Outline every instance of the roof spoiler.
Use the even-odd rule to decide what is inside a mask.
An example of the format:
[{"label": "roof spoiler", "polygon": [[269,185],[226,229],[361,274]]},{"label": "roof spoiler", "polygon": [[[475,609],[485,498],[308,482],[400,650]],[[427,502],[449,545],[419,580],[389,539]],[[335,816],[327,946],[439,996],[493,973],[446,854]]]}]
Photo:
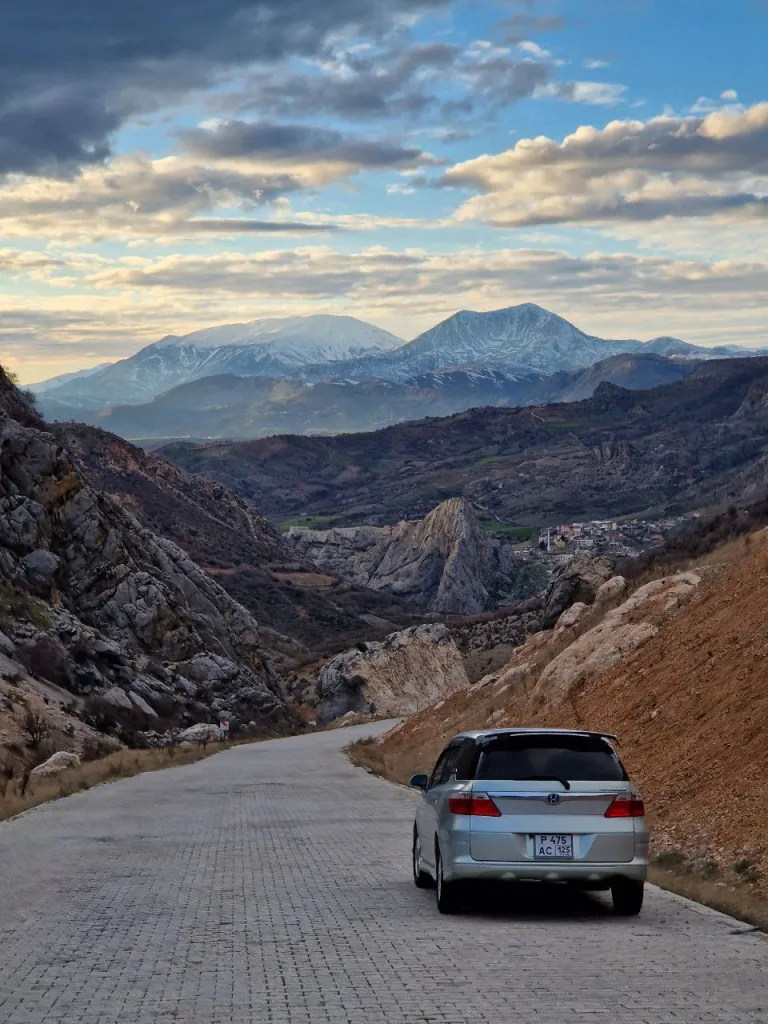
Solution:
[{"label": "roof spoiler", "polygon": [[[563,730],[564,733],[589,738],[607,740],[617,744],[620,742],[617,736],[611,733],[585,730]],[[515,730],[505,730],[498,733],[491,733],[481,738],[479,742],[482,745],[504,737],[504,736],[515,735]],[[557,735],[558,730],[550,730],[545,728],[541,730],[540,735]],[[530,730],[526,729],[516,734],[522,736],[530,735]]]}]

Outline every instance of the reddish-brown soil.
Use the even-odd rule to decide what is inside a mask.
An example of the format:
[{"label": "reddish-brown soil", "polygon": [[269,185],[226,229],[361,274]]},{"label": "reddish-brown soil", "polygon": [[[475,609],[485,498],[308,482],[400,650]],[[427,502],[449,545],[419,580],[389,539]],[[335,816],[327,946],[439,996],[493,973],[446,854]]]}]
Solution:
[{"label": "reddish-brown soil", "polygon": [[522,714],[523,699],[510,690],[508,702],[500,708],[498,696],[484,698],[482,685],[462,692],[440,706],[421,713],[383,743],[367,751],[383,773],[402,781],[412,772],[429,768],[446,738],[466,728],[486,727],[490,714],[495,712],[494,725],[546,725],[614,731],[620,738],[620,753],[645,796],[657,852],[671,864],[683,858],[712,877],[747,886],[757,894],[768,895],[768,552],[762,551],[705,585],[703,591],[638,652],[600,678],[592,681],[559,707],[546,707],[527,720]]}]

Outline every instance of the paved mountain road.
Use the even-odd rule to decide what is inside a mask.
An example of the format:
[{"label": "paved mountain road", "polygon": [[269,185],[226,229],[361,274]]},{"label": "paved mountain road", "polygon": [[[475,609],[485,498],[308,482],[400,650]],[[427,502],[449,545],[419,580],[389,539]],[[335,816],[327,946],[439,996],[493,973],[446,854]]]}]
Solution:
[{"label": "paved mountain road", "polygon": [[768,940],[757,934],[732,935],[735,921],[654,890],[640,919],[616,919],[603,898],[527,898],[524,904],[489,905],[453,919],[437,916],[432,892],[417,891],[408,877],[413,796],[352,767],[338,751],[340,744],[381,727],[364,727],[240,747],[191,766],[137,777],[50,804],[0,826],[0,1021],[4,1024],[393,1024],[560,1024],[601,1020],[615,1024],[668,1024],[768,1022]]}]

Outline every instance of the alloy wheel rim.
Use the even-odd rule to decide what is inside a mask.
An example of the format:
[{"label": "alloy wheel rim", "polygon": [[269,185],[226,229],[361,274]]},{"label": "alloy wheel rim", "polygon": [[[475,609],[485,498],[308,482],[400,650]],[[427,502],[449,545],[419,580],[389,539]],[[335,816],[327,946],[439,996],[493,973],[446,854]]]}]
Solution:
[{"label": "alloy wheel rim", "polygon": [[413,857],[413,865],[415,878],[418,878],[421,873],[421,853],[420,842],[417,837],[414,844]]}]

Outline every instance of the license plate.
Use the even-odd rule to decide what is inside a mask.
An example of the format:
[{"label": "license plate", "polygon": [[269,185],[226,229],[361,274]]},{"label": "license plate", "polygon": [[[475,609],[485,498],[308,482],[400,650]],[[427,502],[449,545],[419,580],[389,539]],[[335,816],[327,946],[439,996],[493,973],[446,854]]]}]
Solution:
[{"label": "license plate", "polygon": [[546,834],[548,835],[534,835],[534,858],[543,860],[548,859],[573,859],[573,835]]}]

